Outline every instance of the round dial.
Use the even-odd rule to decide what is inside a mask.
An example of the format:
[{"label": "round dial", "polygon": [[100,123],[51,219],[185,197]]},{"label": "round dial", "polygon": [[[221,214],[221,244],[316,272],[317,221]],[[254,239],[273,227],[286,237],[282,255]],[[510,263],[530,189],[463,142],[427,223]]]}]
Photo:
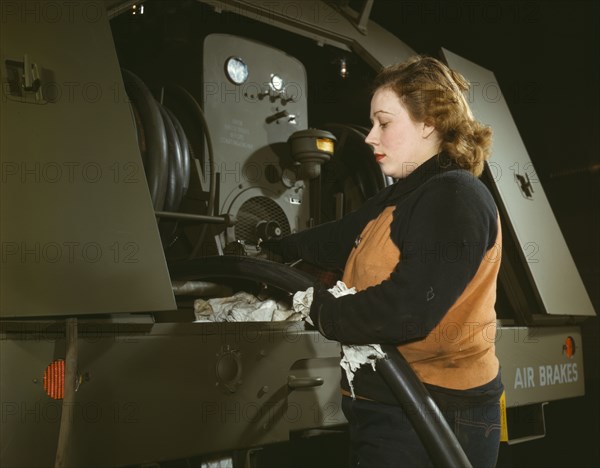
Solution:
[{"label": "round dial", "polygon": [[227,76],[234,84],[239,85],[243,84],[247,80],[248,76],[248,67],[242,59],[238,57],[231,57],[227,59],[225,66]]}]

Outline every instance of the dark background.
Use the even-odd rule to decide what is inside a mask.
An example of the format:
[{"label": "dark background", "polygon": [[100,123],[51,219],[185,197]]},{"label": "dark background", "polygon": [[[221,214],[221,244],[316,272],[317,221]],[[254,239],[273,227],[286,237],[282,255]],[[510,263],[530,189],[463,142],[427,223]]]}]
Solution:
[{"label": "dark background", "polygon": [[[418,53],[434,55],[443,47],[485,67],[495,73],[529,154],[596,311],[600,311],[600,217],[599,84],[599,3],[590,1],[406,1],[376,0],[371,15],[373,20],[395,34]],[[514,446],[501,452],[500,466],[600,466],[598,387],[598,320],[592,318],[583,324],[585,358],[586,397],[550,403],[545,409],[547,436],[543,439]],[[357,8],[362,2],[350,3]]]}]

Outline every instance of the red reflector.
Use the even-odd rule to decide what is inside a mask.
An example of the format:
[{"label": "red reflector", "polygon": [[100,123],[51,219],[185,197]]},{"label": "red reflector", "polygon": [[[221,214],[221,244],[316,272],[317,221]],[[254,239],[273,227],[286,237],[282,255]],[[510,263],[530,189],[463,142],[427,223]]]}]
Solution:
[{"label": "red reflector", "polygon": [[64,399],[64,382],[65,364],[64,360],[57,360],[49,364],[44,373],[44,389],[48,395],[50,397],[54,399]]},{"label": "red reflector", "polygon": [[569,336],[568,336],[565,341],[564,345],[563,346],[563,354],[565,354],[568,358],[572,358],[576,351],[576,345],[573,337]]}]

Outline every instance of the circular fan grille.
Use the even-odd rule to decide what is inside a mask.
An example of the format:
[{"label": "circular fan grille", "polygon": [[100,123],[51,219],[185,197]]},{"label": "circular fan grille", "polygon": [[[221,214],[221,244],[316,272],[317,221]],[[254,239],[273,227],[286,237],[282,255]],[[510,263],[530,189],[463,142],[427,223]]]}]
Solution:
[{"label": "circular fan grille", "polygon": [[242,240],[248,243],[257,244],[258,238],[256,227],[261,221],[276,222],[282,230],[282,235],[285,236],[291,233],[288,220],[282,208],[275,202],[267,197],[260,196],[251,198],[244,202],[241,206],[238,213],[236,214],[237,222],[235,226],[235,235],[238,240]]}]

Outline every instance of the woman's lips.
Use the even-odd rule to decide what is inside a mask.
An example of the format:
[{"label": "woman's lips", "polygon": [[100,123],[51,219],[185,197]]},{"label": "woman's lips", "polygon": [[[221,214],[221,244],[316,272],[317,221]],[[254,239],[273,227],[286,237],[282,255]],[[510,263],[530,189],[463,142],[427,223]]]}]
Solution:
[{"label": "woman's lips", "polygon": [[375,153],[375,158],[377,162],[381,161],[385,156],[385,154]]}]

